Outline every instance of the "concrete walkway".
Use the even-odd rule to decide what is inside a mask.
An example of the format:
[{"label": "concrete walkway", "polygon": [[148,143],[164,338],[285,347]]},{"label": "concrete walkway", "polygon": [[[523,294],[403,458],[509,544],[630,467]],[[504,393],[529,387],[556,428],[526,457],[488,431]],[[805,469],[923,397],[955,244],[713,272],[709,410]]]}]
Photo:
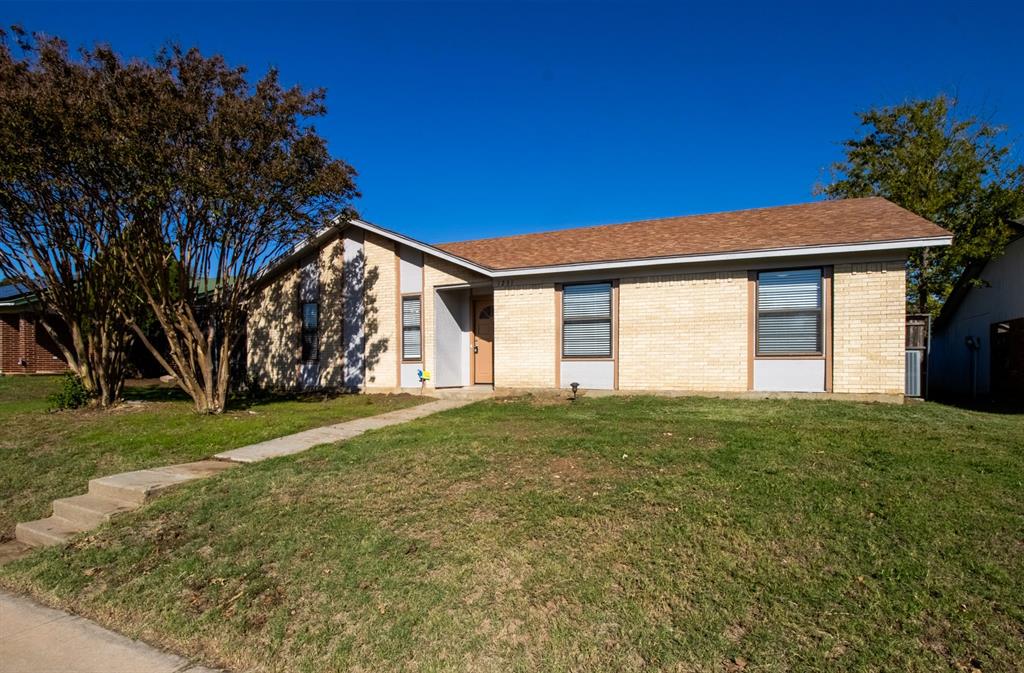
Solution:
[{"label": "concrete walkway", "polygon": [[0,564],[24,555],[26,546],[31,547],[65,544],[73,536],[96,527],[115,516],[138,508],[167,489],[180,484],[209,477],[243,463],[250,463],[301,452],[318,445],[350,439],[370,430],[406,422],[432,414],[470,404],[478,398],[452,398],[432,401],[416,406],[309,430],[220,453],[210,460],[133,471],[92,479],[86,494],[54,500],[52,516],[42,519],[18,523],[15,531],[16,543],[0,545]]},{"label": "concrete walkway", "polygon": [[215,459],[244,463],[257,462],[271,458],[299,453],[318,445],[350,439],[372,429],[377,429],[409,421],[439,412],[464,406],[473,403],[477,399],[465,398],[439,400],[382,414],[313,429],[216,454]]},{"label": "concrete walkway", "polygon": [[[91,480],[88,494],[54,501],[54,515],[47,519],[17,524],[17,540],[0,545],[0,563],[21,557],[33,546],[62,544],[72,536],[94,527],[120,513],[139,507],[165,489],[181,483],[211,476],[240,463],[250,463],[304,451],[317,445],[349,439],[370,430],[397,424],[473,403],[477,398],[454,398],[439,400],[383,414],[314,429],[217,454],[214,460],[129,472]],[[186,660],[109,631],[86,619],[38,605],[30,600],[0,591],[0,673],[214,673],[211,669],[195,666]]]},{"label": "concrete walkway", "polygon": [[216,673],[211,669],[196,665],[178,656],[161,651],[146,644],[109,631],[90,621],[64,612],[44,607],[30,600],[0,591],[0,673]]}]

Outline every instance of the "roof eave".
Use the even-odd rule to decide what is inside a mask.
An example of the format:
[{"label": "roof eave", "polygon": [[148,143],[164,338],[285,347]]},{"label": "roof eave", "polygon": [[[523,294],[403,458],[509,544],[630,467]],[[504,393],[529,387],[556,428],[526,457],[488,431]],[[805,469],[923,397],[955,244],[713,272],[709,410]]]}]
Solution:
[{"label": "roof eave", "polygon": [[354,219],[349,222],[354,225],[377,234],[394,241],[408,246],[419,251],[439,258],[491,278],[498,272],[489,267],[476,263],[432,245],[417,240],[399,233],[359,219]]},{"label": "roof eave", "polygon": [[537,266],[493,270],[492,276],[497,278],[612,269],[691,264],[714,262],[810,256],[909,249],[946,246],[952,242],[952,235],[848,244],[807,246],[674,256]]},{"label": "roof eave", "polygon": [[308,251],[309,247],[315,247],[333,231],[342,231],[349,226],[355,226],[490,278],[506,278],[563,273],[673,265],[680,265],[752,259],[761,259],[893,250],[945,246],[951,244],[952,236],[948,235],[845,244],[822,245],[658,257],[536,266],[500,269],[485,266],[392,230],[356,218],[349,220],[339,218],[310,239],[299,244],[290,252],[264,268],[259,277],[265,278],[274,270]]},{"label": "roof eave", "polygon": [[10,297],[0,301],[0,307],[7,308],[33,305],[37,302],[37,298],[34,292],[29,292],[24,294]]},{"label": "roof eave", "polygon": [[[958,278],[953,288],[941,307],[939,314],[933,322],[933,328],[942,329],[952,318],[965,298],[974,280],[980,277],[992,257],[981,260],[977,260],[966,267]],[[1019,239],[1024,238],[1024,218],[1016,220],[1010,220],[1009,224],[1013,233],[1008,243],[1012,243]]]}]

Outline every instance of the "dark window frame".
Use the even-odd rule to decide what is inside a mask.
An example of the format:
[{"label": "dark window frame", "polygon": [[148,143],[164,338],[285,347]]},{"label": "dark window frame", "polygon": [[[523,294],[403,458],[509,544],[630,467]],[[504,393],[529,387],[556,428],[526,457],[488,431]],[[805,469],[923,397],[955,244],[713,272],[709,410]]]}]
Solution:
[{"label": "dark window frame", "polygon": [[[615,356],[615,298],[615,280],[595,280],[569,283],[562,284],[559,312],[561,323],[558,328],[560,332],[559,347],[561,360],[580,361],[603,361],[614,360]],[[566,290],[572,287],[589,285],[608,285],[608,318],[567,318],[565,312]],[[608,326],[608,349],[606,354],[594,355],[572,355],[566,353],[566,346],[565,329],[567,324],[597,324],[606,322]]]},{"label": "dark window frame", "polygon": [[[423,361],[423,352],[424,348],[423,337],[423,308],[422,293],[407,293],[400,296],[400,312],[401,322],[400,326],[401,334],[401,361],[407,363],[418,363]],[[407,326],[405,323],[405,302],[408,300],[415,300],[419,301],[419,321],[417,325],[411,325]],[[416,330],[419,334],[419,348],[416,357],[407,357],[405,352],[406,344],[406,332]]]},{"label": "dark window frame", "polygon": [[[319,343],[321,314],[319,301],[302,301],[299,306],[301,327],[300,332],[300,359],[305,364],[315,363],[319,361],[320,352]],[[314,306],[316,314],[316,326],[309,326],[306,321],[306,306]]]},{"label": "dark window frame", "polygon": [[[761,359],[783,358],[798,359],[796,358],[821,359],[826,357],[826,328],[825,324],[826,300],[826,269],[822,266],[810,266],[806,267],[789,267],[758,270],[755,275],[754,339],[755,349],[755,357]],[[808,309],[780,309],[762,311],[760,304],[760,291],[761,275],[767,273],[781,273],[814,270],[819,271],[818,284],[818,299],[819,305],[816,310]],[[816,351],[803,351],[762,353],[759,329],[762,313],[770,315],[801,315],[816,314],[817,342],[818,347]]]}]

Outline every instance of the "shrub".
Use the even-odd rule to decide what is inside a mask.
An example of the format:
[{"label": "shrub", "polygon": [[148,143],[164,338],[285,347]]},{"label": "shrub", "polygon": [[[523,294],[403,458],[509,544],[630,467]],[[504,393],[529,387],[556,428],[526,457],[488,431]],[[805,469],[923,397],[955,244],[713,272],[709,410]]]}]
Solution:
[{"label": "shrub", "polygon": [[49,397],[50,404],[56,409],[76,409],[84,406],[90,401],[90,396],[83,384],[81,378],[74,374],[70,373],[66,373],[63,377],[60,389]]}]

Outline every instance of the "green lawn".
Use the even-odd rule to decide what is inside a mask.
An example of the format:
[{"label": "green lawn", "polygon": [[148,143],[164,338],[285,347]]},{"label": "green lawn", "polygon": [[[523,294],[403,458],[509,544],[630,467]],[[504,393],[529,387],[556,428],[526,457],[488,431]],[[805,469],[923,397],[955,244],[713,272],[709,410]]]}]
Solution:
[{"label": "green lawn", "polygon": [[239,469],[182,488],[63,549],[51,549],[0,569],[0,583],[97,619],[122,631],[237,671],[869,671],[1024,671],[1024,416],[965,411],[936,405],[891,406],[831,402],[617,398],[561,402],[526,399],[484,402],[294,456]]},{"label": "green lawn", "polygon": [[89,479],[118,472],[209,457],[216,452],[329,423],[380,413],[416,403],[418,398],[407,396],[344,396],[324,401],[321,397],[268,402],[236,410],[217,417],[196,415],[178,388],[153,386],[127,388],[125,397],[136,402],[111,411],[83,410],[49,413],[47,397],[60,386],[60,377],[8,377],[0,378],[0,541],[11,537],[16,522],[48,516],[52,499],[84,493]]}]

